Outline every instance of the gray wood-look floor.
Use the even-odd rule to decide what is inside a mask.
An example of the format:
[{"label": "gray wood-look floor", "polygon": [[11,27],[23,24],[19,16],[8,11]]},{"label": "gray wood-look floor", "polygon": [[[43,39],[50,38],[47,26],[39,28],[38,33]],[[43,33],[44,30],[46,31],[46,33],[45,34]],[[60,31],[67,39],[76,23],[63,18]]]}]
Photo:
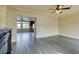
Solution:
[{"label": "gray wood-look floor", "polygon": [[17,42],[13,43],[12,46],[13,50],[12,48],[12,54],[78,54],[79,52],[79,40],[65,37],[61,36],[53,36],[49,37],[41,38],[35,40],[33,37],[33,33],[18,33],[17,36]]}]

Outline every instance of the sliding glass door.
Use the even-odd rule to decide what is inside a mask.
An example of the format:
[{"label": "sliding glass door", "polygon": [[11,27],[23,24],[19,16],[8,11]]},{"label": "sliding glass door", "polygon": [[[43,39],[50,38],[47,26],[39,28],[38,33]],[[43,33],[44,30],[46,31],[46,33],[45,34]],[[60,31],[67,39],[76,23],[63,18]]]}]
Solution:
[{"label": "sliding glass door", "polygon": [[30,22],[29,21],[17,20],[17,31],[20,32],[29,32],[30,30]]},{"label": "sliding glass door", "polygon": [[34,35],[32,36],[36,38],[36,18],[32,17],[25,17],[25,18],[18,16],[17,19],[17,33],[23,33],[27,32]]}]

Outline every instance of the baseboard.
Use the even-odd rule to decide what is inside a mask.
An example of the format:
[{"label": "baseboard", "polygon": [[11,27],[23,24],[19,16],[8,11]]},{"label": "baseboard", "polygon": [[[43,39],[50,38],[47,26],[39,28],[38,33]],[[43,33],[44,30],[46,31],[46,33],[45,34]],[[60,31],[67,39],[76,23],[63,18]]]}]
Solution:
[{"label": "baseboard", "polygon": [[37,39],[49,37],[55,36],[59,36],[57,33],[56,35],[52,35],[46,36],[36,37]]},{"label": "baseboard", "polygon": [[60,36],[65,37],[71,39],[78,39],[79,41],[79,38],[71,37],[72,36],[61,35],[57,35]]},{"label": "baseboard", "polygon": [[79,40],[79,38],[72,37],[64,35],[57,35],[56,33],[56,35],[44,36],[40,37],[36,37],[37,39],[49,37],[59,37],[59,36],[71,39],[75,39]]}]

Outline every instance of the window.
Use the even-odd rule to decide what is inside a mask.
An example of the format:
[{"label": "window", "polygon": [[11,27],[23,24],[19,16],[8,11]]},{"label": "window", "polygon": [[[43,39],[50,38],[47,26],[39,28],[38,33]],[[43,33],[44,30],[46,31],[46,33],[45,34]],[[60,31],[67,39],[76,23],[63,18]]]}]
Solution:
[{"label": "window", "polygon": [[23,29],[29,28],[29,22],[23,22]]},{"label": "window", "polygon": [[21,22],[19,20],[17,23],[17,29],[21,29]]},{"label": "window", "polygon": [[17,29],[22,29],[20,28],[25,29],[29,29],[29,22],[23,21],[17,21]]}]

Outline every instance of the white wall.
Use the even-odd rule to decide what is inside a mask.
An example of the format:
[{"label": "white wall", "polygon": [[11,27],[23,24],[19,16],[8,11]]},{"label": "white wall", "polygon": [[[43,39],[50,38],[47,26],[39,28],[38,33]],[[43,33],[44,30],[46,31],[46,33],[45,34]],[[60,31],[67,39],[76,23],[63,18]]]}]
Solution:
[{"label": "white wall", "polygon": [[37,25],[37,37],[44,37],[56,35],[58,34],[58,19],[54,18],[55,17],[42,16],[38,16]]},{"label": "white wall", "polygon": [[16,33],[17,35],[16,23],[17,23],[16,16],[14,13],[9,13],[8,11],[8,15],[7,26],[12,29],[12,42],[16,41],[17,37],[17,36]]},{"label": "white wall", "polygon": [[65,17],[60,18],[59,21],[59,34],[62,35],[73,38],[79,39],[79,14],[76,14],[76,15]]},{"label": "white wall", "polygon": [[0,27],[6,27],[7,25],[7,6],[3,5],[5,6],[1,5],[0,6]]}]

